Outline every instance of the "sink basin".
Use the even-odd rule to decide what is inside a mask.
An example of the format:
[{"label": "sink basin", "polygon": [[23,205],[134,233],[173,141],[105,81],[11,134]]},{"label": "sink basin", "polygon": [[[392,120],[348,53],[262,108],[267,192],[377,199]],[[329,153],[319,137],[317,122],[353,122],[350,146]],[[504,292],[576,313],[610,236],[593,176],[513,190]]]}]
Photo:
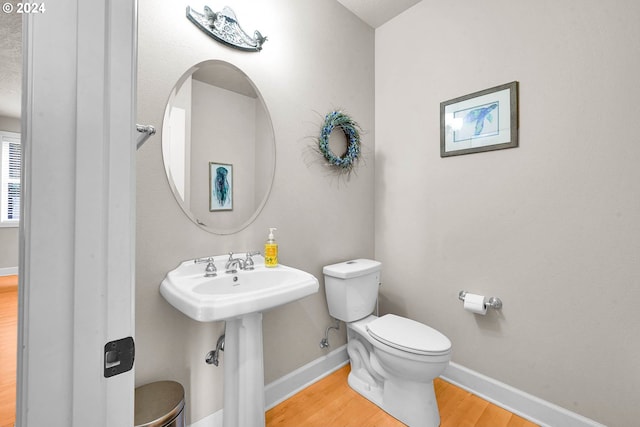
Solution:
[{"label": "sink basin", "polygon": [[[264,267],[264,257],[257,255],[253,257],[255,265],[254,270],[240,270],[233,274],[225,273],[225,265],[229,255],[213,257],[218,272],[216,277],[204,277],[206,263],[196,264],[192,261],[185,261],[175,269],[169,272],[161,284],[160,291],[164,298],[174,307],[192,319],[202,322],[220,321],[242,316],[246,314],[264,311],[299,299],[317,292],[319,287],[318,281],[313,275],[300,270],[282,265],[272,268]],[[237,254],[233,256],[244,259],[244,254]]]}]

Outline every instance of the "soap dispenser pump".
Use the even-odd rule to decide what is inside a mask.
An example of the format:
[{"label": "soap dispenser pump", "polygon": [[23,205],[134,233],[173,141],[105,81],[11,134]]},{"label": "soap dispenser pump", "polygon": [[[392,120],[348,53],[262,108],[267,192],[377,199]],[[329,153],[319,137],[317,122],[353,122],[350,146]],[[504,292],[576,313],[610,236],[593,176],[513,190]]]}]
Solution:
[{"label": "soap dispenser pump", "polygon": [[264,250],[265,264],[266,267],[276,267],[278,264],[278,245],[275,240],[273,232],[277,230],[277,228],[269,228],[269,233],[267,243],[266,241]]}]

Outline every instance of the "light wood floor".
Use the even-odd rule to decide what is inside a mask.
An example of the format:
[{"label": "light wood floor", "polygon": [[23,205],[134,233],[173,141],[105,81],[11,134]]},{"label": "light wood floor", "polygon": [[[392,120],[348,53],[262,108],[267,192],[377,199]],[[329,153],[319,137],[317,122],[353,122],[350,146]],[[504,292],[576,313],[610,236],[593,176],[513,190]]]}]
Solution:
[{"label": "light wood floor", "polygon": [[15,276],[0,276],[0,427],[12,427],[15,420],[16,375],[17,333],[18,299],[18,278]]},{"label": "light wood floor", "polygon": [[[266,412],[266,427],[401,427],[405,425],[387,414],[348,386],[347,379],[351,366],[347,365]],[[524,419],[440,379],[436,379],[434,383],[441,419],[441,427],[536,427],[536,425]]]}]

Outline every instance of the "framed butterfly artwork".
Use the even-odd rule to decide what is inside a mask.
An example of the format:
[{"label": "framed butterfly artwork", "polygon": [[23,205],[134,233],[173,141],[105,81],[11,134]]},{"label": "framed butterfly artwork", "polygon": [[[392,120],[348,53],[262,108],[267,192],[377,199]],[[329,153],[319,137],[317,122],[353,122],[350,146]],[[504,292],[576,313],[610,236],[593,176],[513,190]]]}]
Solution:
[{"label": "framed butterfly artwork", "polygon": [[440,103],[440,156],[445,157],[517,147],[518,143],[518,81],[505,84]]}]

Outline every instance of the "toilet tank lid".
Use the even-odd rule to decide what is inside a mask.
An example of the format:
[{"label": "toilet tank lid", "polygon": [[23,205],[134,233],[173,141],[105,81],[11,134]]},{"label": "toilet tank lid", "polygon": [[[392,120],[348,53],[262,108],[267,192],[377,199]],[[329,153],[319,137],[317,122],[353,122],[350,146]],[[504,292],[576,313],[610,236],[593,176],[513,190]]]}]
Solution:
[{"label": "toilet tank lid", "polygon": [[378,261],[366,259],[357,259],[330,265],[323,268],[323,274],[326,275],[342,279],[346,279],[360,276],[380,271],[381,267],[381,263]]}]

